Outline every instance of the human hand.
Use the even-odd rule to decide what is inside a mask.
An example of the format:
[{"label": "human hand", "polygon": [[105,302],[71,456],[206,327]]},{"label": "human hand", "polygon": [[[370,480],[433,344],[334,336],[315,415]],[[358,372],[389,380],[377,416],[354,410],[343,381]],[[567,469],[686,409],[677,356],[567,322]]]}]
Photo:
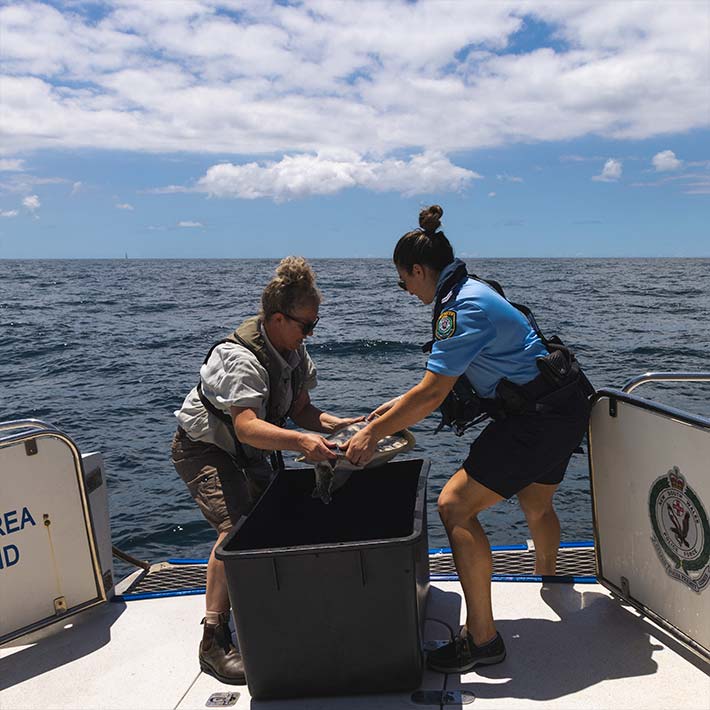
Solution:
[{"label": "human hand", "polygon": [[380,405],[374,410],[366,417],[366,421],[370,421],[375,418],[381,416],[391,409],[401,398],[401,396],[398,396]]},{"label": "human hand", "polygon": [[350,425],[365,420],[365,416],[358,416],[360,417],[345,418],[341,418],[333,425],[332,434],[340,431]]},{"label": "human hand", "polygon": [[372,458],[374,454],[378,440],[376,436],[373,435],[371,427],[366,427],[354,435],[345,445],[345,456],[351,463],[357,466],[365,466]]},{"label": "human hand", "polygon": [[300,440],[300,445],[299,449],[303,454],[306,461],[313,462],[318,462],[335,459],[337,456],[333,449],[338,446],[334,443],[328,441],[318,434],[308,433],[302,433]]}]

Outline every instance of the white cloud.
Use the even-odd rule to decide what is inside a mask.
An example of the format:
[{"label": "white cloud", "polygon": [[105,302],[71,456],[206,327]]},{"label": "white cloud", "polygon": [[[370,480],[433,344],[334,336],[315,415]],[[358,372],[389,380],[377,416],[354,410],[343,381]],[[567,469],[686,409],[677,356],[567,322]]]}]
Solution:
[{"label": "white cloud", "polygon": [[118,203],[114,206],[118,209],[130,211],[134,211],[134,207],[131,204],[127,203]]},{"label": "white cloud", "polygon": [[27,209],[31,211],[37,210],[41,205],[39,197],[36,195],[31,195],[26,197],[22,201],[22,205]]},{"label": "white cloud", "polygon": [[0,185],[0,191],[4,191],[23,194],[32,193],[36,187],[41,185],[60,184],[69,182],[68,180],[56,177],[39,177],[23,172],[17,172],[9,175]]},{"label": "white cloud", "polygon": [[601,174],[593,176],[591,180],[605,182],[613,182],[620,179],[622,172],[622,162],[615,159],[608,159],[604,165]]},{"label": "white cloud", "polygon": [[710,174],[701,172],[686,172],[657,178],[653,181],[637,182],[631,183],[630,187],[645,188],[651,188],[662,187],[672,185],[677,185],[680,190],[686,194],[699,195],[710,194]]},{"label": "white cloud", "polygon": [[[63,9],[36,2],[7,4],[0,8],[0,25],[3,29],[3,126],[7,151],[78,147],[156,152],[187,151],[250,155],[315,153],[327,149],[346,149],[376,159],[400,152],[459,151],[518,142],[565,140],[591,135],[620,139],[638,139],[709,126],[710,49],[707,40],[708,4],[700,2],[540,2],[475,3],[446,0],[345,2],[318,0],[294,4],[233,0],[175,0],[168,2],[117,0],[101,4],[102,16],[97,20],[90,3],[68,2]],[[542,48],[505,53],[513,34],[521,29],[526,15],[551,27],[562,48]]]},{"label": "white cloud", "polygon": [[488,195],[489,198],[493,198],[496,197],[496,192],[489,192]]},{"label": "white cloud", "polygon": [[179,221],[177,224],[178,227],[183,228],[200,228],[204,226],[203,224],[197,221]]},{"label": "white cloud", "polygon": [[24,171],[24,160],[20,159],[0,159],[0,172],[5,172]]},{"label": "white cloud", "polygon": [[682,165],[682,161],[678,159],[673,151],[670,150],[666,150],[653,155],[652,162],[657,172],[670,171],[678,170]]},{"label": "white cloud", "polygon": [[10,218],[15,217],[18,215],[18,210],[9,210],[7,211],[0,211],[0,217]]},{"label": "white cloud", "polygon": [[[211,196],[248,199],[267,198],[283,201],[311,195],[334,194],[344,189],[358,187],[380,192],[396,191],[408,196],[445,191],[458,191],[464,188],[473,180],[482,177],[476,172],[453,165],[443,154],[435,152],[425,153],[413,156],[408,160],[390,159],[371,162],[353,152],[341,151],[312,155],[304,154],[285,157],[277,162],[238,164],[224,163],[211,166],[192,190],[206,193]],[[187,189],[173,186],[163,191],[184,191]]]},{"label": "white cloud", "polygon": [[84,188],[83,182],[79,181],[75,181],[72,186],[71,195],[71,196],[75,196],[75,195],[80,193]]},{"label": "white cloud", "polygon": [[497,174],[497,180],[506,182],[519,183],[524,182],[523,178],[506,174]]}]

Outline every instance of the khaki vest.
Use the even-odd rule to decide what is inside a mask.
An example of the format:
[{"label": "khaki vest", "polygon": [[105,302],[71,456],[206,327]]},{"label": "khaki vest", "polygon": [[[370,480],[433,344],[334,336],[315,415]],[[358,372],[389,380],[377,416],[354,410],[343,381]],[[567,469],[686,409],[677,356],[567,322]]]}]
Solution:
[{"label": "khaki vest", "polygon": [[[267,371],[269,379],[269,384],[281,381],[283,374],[283,368],[278,358],[274,357],[267,345],[261,332],[261,319],[257,317],[252,317],[243,322],[235,331],[222,342],[232,342],[244,346],[252,352]],[[307,361],[304,357],[292,373],[292,390],[293,396],[290,406],[276,396],[273,388],[269,386],[269,396],[267,407],[266,420],[279,426],[283,425],[303,387],[306,376]]]},{"label": "khaki vest", "polygon": [[[269,393],[267,402],[266,421],[278,426],[283,426],[304,386],[307,372],[307,361],[304,357],[291,374],[291,383],[292,397],[290,405],[286,405],[286,400],[278,395],[275,388],[271,387],[271,382],[278,382],[282,379],[284,369],[279,359],[273,356],[261,332],[261,318],[251,317],[243,322],[232,334],[214,344],[210,349],[203,364],[207,362],[215,347],[226,342],[230,342],[241,345],[251,351],[266,370],[268,377]],[[197,387],[198,396],[207,410],[221,421],[228,429],[235,445],[237,463],[243,468],[249,464],[244,450],[236,435],[231,418],[227,413],[218,409],[202,394],[201,380]],[[265,456],[271,452],[264,451]]]}]

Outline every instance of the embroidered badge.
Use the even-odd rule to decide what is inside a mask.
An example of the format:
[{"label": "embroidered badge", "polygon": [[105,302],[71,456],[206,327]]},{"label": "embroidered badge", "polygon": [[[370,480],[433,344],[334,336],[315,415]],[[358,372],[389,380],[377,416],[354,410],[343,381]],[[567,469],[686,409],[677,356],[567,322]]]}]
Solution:
[{"label": "embroidered badge", "polygon": [[649,497],[649,511],[653,532],[651,539],[657,554],[668,575],[684,584],[697,593],[703,591],[710,582],[710,527],[707,514],[701,501],[693,489],[688,486],[678,467],[674,466],[666,475],[657,479],[652,486]]},{"label": "embroidered badge", "polygon": [[435,338],[438,340],[446,339],[450,337],[454,334],[456,327],[456,311],[448,310],[441,313],[437,321],[435,329]]}]

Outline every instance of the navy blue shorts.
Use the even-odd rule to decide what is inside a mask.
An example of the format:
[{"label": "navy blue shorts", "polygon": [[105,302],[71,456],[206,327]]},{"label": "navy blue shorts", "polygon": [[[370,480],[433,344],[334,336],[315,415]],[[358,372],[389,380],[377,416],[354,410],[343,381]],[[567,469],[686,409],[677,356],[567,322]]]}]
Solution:
[{"label": "navy blue shorts", "polygon": [[533,412],[511,416],[491,422],[471,445],[469,454],[462,466],[471,478],[505,498],[510,498],[531,483],[555,485],[562,481],[572,454],[579,445],[587,429],[590,407],[589,400],[580,392],[575,391],[555,410],[547,412]]}]

